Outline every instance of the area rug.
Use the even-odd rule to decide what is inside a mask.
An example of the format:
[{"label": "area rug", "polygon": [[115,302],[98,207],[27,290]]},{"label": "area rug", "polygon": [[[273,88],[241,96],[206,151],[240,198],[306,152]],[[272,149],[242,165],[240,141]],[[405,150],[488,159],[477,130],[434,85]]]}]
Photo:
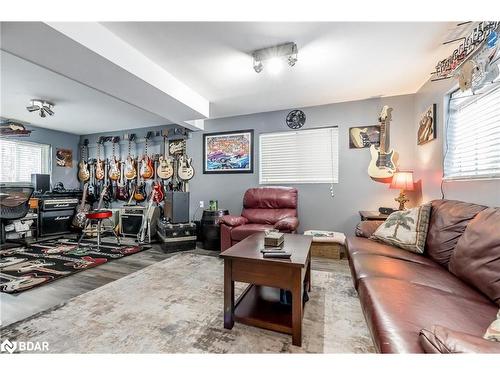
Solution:
[{"label": "area rug", "polygon": [[29,246],[25,246],[0,251],[0,291],[6,293],[19,293],[75,273],[87,269],[106,263],[112,260],[136,253],[149,248],[141,245],[133,245],[119,246],[115,243],[104,243],[98,248],[94,241],[82,241],[79,247],[77,241],[61,239],[34,243]]},{"label": "area rug", "polygon": [[[304,309],[303,330],[303,346],[297,347],[292,345],[291,336],[236,323],[232,330],[223,329],[223,262],[219,258],[189,253],[181,253],[92,291],[74,298],[65,304],[6,327],[0,331],[2,340],[18,341],[49,342],[49,353],[368,353],[374,350],[361,310],[360,305],[346,266],[343,272],[312,271],[312,291]],[[238,282],[237,291],[241,291],[246,286]]]}]

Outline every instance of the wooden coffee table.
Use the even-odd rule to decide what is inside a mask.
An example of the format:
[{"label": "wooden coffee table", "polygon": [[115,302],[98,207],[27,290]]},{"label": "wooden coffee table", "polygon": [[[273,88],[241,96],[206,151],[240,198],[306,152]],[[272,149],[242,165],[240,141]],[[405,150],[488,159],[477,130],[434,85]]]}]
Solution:
[{"label": "wooden coffee table", "polygon": [[[250,236],[220,254],[224,261],[224,327],[231,330],[234,325],[234,321],[284,333],[291,334],[293,345],[301,346],[302,338],[303,299],[304,283],[309,292],[311,288],[310,251],[312,237],[295,234],[285,234],[284,248],[292,251],[291,259],[283,259],[263,258],[260,251],[264,246],[264,233],[258,233]],[[234,281],[244,282],[250,284],[235,302]],[[280,289],[289,290],[292,295],[292,306],[280,303]]]}]

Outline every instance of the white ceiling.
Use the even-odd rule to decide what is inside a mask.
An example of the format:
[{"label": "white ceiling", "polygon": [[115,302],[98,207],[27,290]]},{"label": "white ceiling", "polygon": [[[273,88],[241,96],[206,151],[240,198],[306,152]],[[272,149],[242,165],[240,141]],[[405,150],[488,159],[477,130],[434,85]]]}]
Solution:
[{"label": "white ceiling", "polygon": [[[388,96],[415,93],[428,78],[437,60],[443,58],[450,48],[440,45],[457,23],[274,23],[153,22],[105,22],[104,26],[211,102],[210,118],[220,117],[362,99],[377,96]],[[285,68],[279,75],[273,76],[266,71],[256,75],[252,68],[251,51],[289,41],[296,42],[299,49],[299,60],[294,68]]]},{"label": "white ceiling", "polygon": [[[28,122],[33,125],[76,134],[89,134],[99,132],[120,130],[169,124],[168,120],[148,112],[58,74],[6,52],[0,50],[1,66],[1,88],[0,113],[2,117],[10,118]],[[55,116],[42,118],[36,113],[29,113],[26,109],[30,99],[41,98],[55,103]]]}]

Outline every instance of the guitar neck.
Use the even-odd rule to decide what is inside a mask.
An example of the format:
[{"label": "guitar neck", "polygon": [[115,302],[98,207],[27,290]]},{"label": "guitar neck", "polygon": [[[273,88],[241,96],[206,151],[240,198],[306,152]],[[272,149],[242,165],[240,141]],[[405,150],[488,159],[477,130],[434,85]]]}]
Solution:
[{"label": "guitar neck", "polygon": [[380,146],[379,148],[381,153],[385,153],[386,151],[386,121],[384,120],[382,120],[380,124]]}]

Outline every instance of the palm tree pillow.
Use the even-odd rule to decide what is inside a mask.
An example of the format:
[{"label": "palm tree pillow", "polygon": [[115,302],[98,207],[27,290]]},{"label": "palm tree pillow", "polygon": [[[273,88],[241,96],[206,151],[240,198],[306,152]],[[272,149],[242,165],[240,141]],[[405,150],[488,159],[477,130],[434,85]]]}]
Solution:
[{"label": "palm tree pillow", "polygon": [[397,211],[391,214],[378,228],[370,238],[375,239],[388,244],[396,246],[409,251],[422,254],[424,251],[431,209],[431,204],[430,203],[417,207],[402,211]]}]

